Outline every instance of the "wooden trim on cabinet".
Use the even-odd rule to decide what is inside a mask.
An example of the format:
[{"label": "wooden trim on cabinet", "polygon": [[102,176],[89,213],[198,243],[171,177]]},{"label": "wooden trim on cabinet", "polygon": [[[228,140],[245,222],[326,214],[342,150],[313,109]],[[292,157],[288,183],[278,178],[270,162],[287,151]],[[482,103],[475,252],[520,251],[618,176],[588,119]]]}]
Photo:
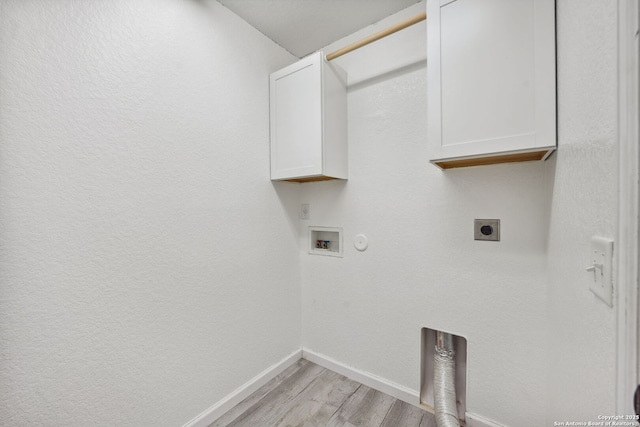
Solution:
[{"label": "wooden trim on cabinet", "polygon": [[327,180],[342,179],[328,176],[312,176],[310,177],[306,177],[287,179],[282,180],[280,181],[293,182],[302,183],[306,182],[325,181]]},{"label": "wooden trim on cabinet", "polygon": [[438,160],[431,161],[436,165],[445,170],[455,168],[508,163],[545,160],[552,151],[547,149],[547,150],[519,153],[510,153],[481,157]]}]

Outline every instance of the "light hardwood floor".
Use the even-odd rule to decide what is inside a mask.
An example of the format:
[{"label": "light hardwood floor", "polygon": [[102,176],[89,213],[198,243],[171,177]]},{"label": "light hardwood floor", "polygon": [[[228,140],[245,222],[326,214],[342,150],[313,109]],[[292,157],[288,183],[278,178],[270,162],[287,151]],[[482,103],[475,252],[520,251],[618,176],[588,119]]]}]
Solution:
[{"label": "light hardwood floor", "polygon": [[435,418],[432,414],[354,381],[306,360],[301,359],[229,411],[208,427],[236,426],[241,427],[303,427],[311,426],[376,427],[436,427]]}]

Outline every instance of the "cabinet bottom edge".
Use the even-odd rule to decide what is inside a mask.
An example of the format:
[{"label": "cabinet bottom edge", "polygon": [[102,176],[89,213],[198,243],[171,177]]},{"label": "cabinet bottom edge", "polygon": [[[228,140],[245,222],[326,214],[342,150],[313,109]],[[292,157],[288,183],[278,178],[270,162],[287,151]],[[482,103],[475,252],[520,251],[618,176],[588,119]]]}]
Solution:
[{"label": "cabinet bottom edge", "polygon": [[542,150],[517,153],[510,152],[508,153],[500,153],[492,155],[479,157],[444,159],[439,159],[431,160],[432,163],[444,170],[456,168],[496,164],[535,161],[546,160],[550,154],[554,152],[556,148],[549,148]]},{"label": "cabinet bottom edge", "polygon": [[346,178],[342,178],[320,175],[322,176],[316,176],[304,177],[294,178],[272,179],[272,181],[297,182],[297,183],[312,182],[318,181],[335,180],[346,180]]}]

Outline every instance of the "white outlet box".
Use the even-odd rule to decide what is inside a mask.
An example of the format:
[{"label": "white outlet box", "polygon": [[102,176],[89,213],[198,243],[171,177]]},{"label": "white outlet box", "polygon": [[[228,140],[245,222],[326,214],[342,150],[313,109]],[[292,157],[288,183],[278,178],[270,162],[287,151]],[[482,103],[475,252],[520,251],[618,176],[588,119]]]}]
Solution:
[{"label": "white outlet box", "polygon": [[310,217],[310,205],[308,204],[301,204],[300,206],[299,215],[299,219],[304,220],[308,220]]},{"label": "white outlet box", "polygon": [[611,307],[613,306],[613,277],[612,273],[613,255],[613,240],[595,236],[591,240],[590,265],[586,268],[590,275],[590,290],[608,305]]}]

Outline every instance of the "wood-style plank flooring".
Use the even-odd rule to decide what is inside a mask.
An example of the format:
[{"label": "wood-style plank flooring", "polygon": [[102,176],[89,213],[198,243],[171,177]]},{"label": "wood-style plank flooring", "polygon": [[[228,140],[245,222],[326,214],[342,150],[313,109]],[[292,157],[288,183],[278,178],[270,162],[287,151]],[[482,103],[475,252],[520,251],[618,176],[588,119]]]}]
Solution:
[{"label": "wood-style plank flooring", "polygon": [[350,427],[436,427],[435,417],[430,413],[361,384],[306,360],[301,359],[229,411],[208,427],[236,426],[241,427],[309,427],[313,426]]}]

